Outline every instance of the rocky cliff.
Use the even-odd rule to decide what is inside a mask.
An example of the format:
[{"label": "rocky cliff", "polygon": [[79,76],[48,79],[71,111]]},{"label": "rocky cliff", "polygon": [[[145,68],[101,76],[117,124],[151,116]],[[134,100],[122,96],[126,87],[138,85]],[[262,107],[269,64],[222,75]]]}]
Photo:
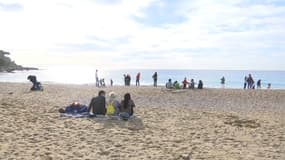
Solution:
[{"label": "rocky cliff", "polygon": [[18,65],[8,57],[6,56],[9,55],[10,55],[10,53],[5,51],[0,50],[0,72],[13,72],[15,70],[37,70],[37,68],[29,67],[24,67],[20,65]]}]

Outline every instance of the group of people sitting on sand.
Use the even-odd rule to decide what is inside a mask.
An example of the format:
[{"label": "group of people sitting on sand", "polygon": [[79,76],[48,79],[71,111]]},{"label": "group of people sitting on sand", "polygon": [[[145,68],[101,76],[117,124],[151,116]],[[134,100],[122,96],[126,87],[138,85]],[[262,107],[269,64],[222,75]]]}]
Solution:
[{"label": "group of people sitting on sand", "polygon": [[[191,79],[190,83],[189,81],[188,83],[186,76],[182,82],[182,85],[179,85],[181,84],[177,81],[176,80],[173,84],[172,82],[172,78],[171,80],[170,78],[166,84],[166,88],[169,89],[182,89],[180,88],[184,89],[188,88],[191,89],[195,89],[195,86],[196,82],[195,84],[194,79]],[[203,89],[203,84],[202,80],[199,80],[198,87],[196,88],[200,89]]]},{"label": "group of people sitting on sand", "polygon": [[135,107],[135,104],[131,97],[130,93],[125,93],[124,98],[120,103],[118,99],[117,101],[117,96],[115,92],[110,92],[108,101],[106,101],[106,92],[102,90],[99,92],[97,97],[92,98],[90,103],[89,106],[79,104],[79,103],[75,102],[68,106],[64,109],[59,109],[60,114],[61,113],[74,114],[85,114],[89,116],[90,117],[95,117],[98,115],[118,116],[119,117],[124,120],[128,120],[131,116],[133,116],[134,112],[133,108]]}]

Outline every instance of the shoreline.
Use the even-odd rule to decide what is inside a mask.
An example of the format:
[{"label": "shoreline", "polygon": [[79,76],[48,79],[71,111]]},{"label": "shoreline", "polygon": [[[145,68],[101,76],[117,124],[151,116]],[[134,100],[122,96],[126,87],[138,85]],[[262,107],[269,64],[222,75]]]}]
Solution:
[{"label": "shoreline", "polygon": [[[131,86],[117,85],[110,86],[108,85],[105,87],[96,87],[95,84],[91,83],[80,84],[70,83],[66,83],[48,82],[41,82],[42,85],[51,85],[68,86],[91,86],[89,87],[95,86],[93,87],[98,89],[111,88],[116,88],[120,87],[125,88],[153,88],[166,89],[165,85],[158,85],[157,87],[153,87],[153,85],[142,85],[138,86],[132,85]],[[234,88],[230,88],[224,87],[226,88],[216,87],[205,87],[201,90],[237,90],[252,91],[263,91],[268,90],[268,91],[272,90],[277,91],[285,91],[285,87],[284,89],[276,88],[267,89],[267,88],[256,89],[252,89]],[[32,86],[31,82],[28,81],[24,82],[1,82],[0,80],[0,84],[6,84],[4,83],[13,84],[31,84]],[[199,90],[201,89],[197,89],[197,87],[194,89],[188,89],[190,88],[182,89],[177,89],[179,90]],[[175,90],[177,90],[176,89],[172,89]]]}]

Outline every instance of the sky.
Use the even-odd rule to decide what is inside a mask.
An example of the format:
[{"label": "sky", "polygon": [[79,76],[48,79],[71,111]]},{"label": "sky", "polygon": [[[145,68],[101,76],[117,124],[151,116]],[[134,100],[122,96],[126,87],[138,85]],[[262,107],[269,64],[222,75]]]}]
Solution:
[{"label": "sky", "polygon": [[147,0],[0,0],[0,49],[11,52],[10,57],[18,63],[26,66],[55,65],[92,66],[103,69],[188,69],[248,70],[285,70],[285,0],[279,0]]}]

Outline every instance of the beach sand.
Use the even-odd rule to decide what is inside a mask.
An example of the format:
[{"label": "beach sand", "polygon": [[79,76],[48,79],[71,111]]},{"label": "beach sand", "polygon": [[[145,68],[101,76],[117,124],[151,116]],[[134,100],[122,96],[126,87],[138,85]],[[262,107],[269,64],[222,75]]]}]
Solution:
[{"label": "beach sand", "polygon": [[139,159],[191,159],[232,160],[269,160],[274,159],[285,160],[285,90],[255,90],[221,89],[188,90],[170,91],[161,88],[145,87],[123,87],[103,88],[106,92],[113,91],[117,92],[120,98],[127,92],[131,93],[133,99],[136,104],[135,113],[136,117],[129,121],[124,121],[96,118],[67,118],[61,117],[57,110],[75,101],[78,101],[88,105],[91,98],[97,95],[99,89],[89,85],[72,85],[44,84],[44,92],[30,92],[31,83],[0,83],[0,159],[44,159],[48,160],[71,159],[126,160]]}]

